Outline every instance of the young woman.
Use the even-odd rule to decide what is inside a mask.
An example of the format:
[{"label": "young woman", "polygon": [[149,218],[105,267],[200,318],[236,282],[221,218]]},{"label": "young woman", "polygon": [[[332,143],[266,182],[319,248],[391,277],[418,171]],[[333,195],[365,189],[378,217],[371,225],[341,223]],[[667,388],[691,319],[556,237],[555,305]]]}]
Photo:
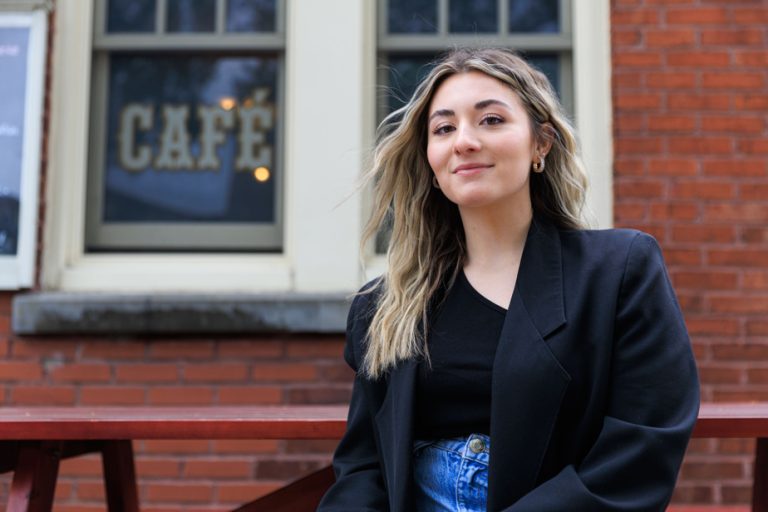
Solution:
[{"label": "young woman", "polygon": [[573,131],[546,78],[513,53],[498,49],[459,49],[438,62],[406,106],[392,116],[376,150],[370,178],[376,183],[376,206],[365,236],[372,236],[390,213],[392,221],[387,273],[358,292],[349,312],[345,358],[356,373],[347,430],[333,458],[337,479],[320,504],[320,512],[407,511],[483,511],[538,512],[663,511],[668,502],[699,407],[698,382],[688,335],[657,244],[651,236],[632,230],[585,230],[580,219],[586,181]]}]

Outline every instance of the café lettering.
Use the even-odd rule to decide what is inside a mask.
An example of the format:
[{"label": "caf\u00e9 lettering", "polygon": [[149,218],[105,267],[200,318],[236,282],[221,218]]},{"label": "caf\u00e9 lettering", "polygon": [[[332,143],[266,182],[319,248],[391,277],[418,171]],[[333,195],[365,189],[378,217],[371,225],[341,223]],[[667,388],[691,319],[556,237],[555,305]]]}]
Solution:
[{"label": "caf\u00e9 lettering", "polygon": [[[227,98],[214,105],[198,105],[194,110],[187,104],[164,104],[159,106],[157,114],[153,104],[127,103],[120,112],[117,137],[119,163],[124,170],[139,172],[151,168],[158,170],[217,170],[222,168],[217,149],[225,143],[229,134],[235,134],[236,148],[235,168],[239,171],[252,171],[258,167],[271,165],[273,147],[267,143],[266,136],[273,126],[274,116],[273,106],[265,101],[268,94],[267,90],[259,90],[239,105]],[[137,141],[139,132],[155,132],[155,122],[160,122],[156,144],[143,144]],[[199,124],[199,138],[196,145],[188,126],[191,115],[195,115]]]}]

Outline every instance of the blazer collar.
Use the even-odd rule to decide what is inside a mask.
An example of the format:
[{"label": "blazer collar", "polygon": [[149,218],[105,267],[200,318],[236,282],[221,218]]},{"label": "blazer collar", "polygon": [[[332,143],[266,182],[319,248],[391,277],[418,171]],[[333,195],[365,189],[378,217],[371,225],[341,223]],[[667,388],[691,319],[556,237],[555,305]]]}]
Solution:
[{"label": "blazer collar", "polygon": [[[562,259],[562,251],[559,231],[554,225],[545,220],[534,217],[530,226],[523,253],[517,279],[515,294],[519,294],[531,320],[543,339],[566,322],[563,292]],[[511,302],[509,310],[513,307]]]}]

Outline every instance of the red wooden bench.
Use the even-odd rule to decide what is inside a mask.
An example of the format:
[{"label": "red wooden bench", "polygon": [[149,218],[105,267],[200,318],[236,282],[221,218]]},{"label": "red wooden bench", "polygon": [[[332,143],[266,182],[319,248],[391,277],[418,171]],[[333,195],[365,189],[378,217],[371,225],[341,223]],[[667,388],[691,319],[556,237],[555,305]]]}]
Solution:
[{"label": "red wooden bench", "polygon": [[[139,512],[139,507],[131,439],[339,439],[345,428],[346,406],[254,406],[250,407],[113,407],[79,408],[53,407],[0,409],[0,472],[14,471],[6,512],[47,512],[51,510],[59,463],[62,458],[93,452],[102,453],[108,508],[109,512]],[[703,404],[693,437],[708,438],[757,438],[752,512],[768,512],[768,404]],[[327,467],[239,508],[235,512],[313,512],[321,496],[333,481],[331,468]],[[728,507],[677,507],[669,509],[681,512],[735,512],[747,509]]]},{"label": "red wooden bench", "polygon": [[[237,407],[81,407],[0,408],[0,472],[14,471],[6,512],[49,512],[52,506],[60,459],[91,452],[101,452],[107,502],[109,512],[139,512],[139,506],[131,439],[339,439],[344,432],[347,406],[331,406]],[[314,510],[321,495],[333,481],[332,471],[325,469],[294,483],[289,492],[297,505],[291,511]],[[259,502],[237,509],[242,512],[277,511],[284,510],[270,505],[274,500],[285,500],[286,492],[276,491]]]}]

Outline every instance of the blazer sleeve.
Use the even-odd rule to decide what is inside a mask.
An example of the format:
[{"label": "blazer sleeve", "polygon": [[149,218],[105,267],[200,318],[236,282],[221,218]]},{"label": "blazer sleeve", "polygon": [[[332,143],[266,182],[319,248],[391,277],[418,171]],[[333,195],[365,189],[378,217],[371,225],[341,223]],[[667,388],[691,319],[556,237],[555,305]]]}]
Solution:
[{"label": "blazer sleeve", "polygon": [[350,309],[347,324],[347,338],[344,355],[346,361],[356,374],[354,381],[346,430],[334,454],[333,464],[336,480],[320,502],[317,512],[381,512],[389,509],[387,495],[380,468],[380,462],[373,429],[373,421],[365,395],[363,378],[359,374],[355,347],[360,345],[368,324],[362,320],[370,298],[367,294],[356,296]]},{"label": "blazer sleeve", "polygon": [[698,414],[699,388],[695,363],[682,315],[667,274],[658,244],[650,235],[638,233],[630,245],[617,301],[608,405],[599,435],[583,460],[578,464],[567,466],[553,478],[541,484],[506,510],[510,512],[560,512],[564,510],[591,512],[663,512],[670,499],[687,444]]}]

